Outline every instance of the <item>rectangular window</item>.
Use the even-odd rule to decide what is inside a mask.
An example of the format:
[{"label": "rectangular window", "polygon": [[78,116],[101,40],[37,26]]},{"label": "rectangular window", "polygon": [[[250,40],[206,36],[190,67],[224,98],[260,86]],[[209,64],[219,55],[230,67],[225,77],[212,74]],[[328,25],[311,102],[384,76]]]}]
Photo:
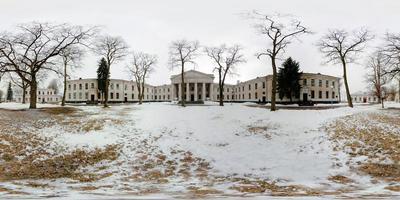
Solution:
[{"label": "rectangular window", "polygon": [[321,98],[322,100],[322,91],[319,91],[319,96],[318,94],[320,100]]},{"label": "rectangular window", "polygon": [[79,95],[79,99],[82,99],[82,93],[80,91]]},{"label": "rectangular window", "polygon": [[248,88],[249,88],[250,91],[251,89],[251,85],[250,83]]},{"label": "rectangular window", "polygon": [[110,93],[110,99],[113,99],[114,98],[114,94],[112,93]]},{"label": "rectangular window", "polygon": [[132,92],[132,99],[134,99],[134,94]]},{"label": "rectangular window", "polygon": [[329,93],[330,92],[326,91],[326,99],[329,99]]},{"label": "rectangular window", "polygon": [[73,99],[76,99],[76,93],[73,93]]},{"label": "rectangular window", "polygon": [[335,92],[332,92],[332,97],[330,98],[334,99],[335,97]]},{"label": "rectangular window", "polygon": [[116,93],[116,99],[119,99],[119,93]]},{"label": "rectangular window", "polygon": [[311,92],[311,98],[315,98],[315,93],[313,89]]},{"label": "rectangular window", "polygon": [[319,80],[319,87],[322,87],[322,80]]},{"label": "rectangular window", "polygon": [[91,83],[91,89],[94,89],[94,83]]},{"label": "rectangular window", "polygon": [[71,93],[68,94],[68,99],[71,99]]},{"label": "rectangular window", "polygon": [[257,89],[257,83],[255,83],[255,89]]},{"label": "rectangular window", "polygon": [[87,91],[88,87],[88,83],[85,83],[85,88]]},{"label": "rectangular window", "polygon": [[265,82],[262,82],[262,86],[264,90],[265,87]]},{"label": "rectangular window", "polygon": [[332,81],[332,87],[335,88],[335,81]]},{"label": "rectangular window", "polygon": [[86,91],[85,95],[85,99],[90,99],[88,97],[88,93]]},{"label": "rectangular window", "polygon": [[255,94],[255,99],[257,99],[258,98],[257,91]]},{"label": "rectangular window", "polygon": [[79,90],[82,90],[82,84],[79,84]]},{"label": "rectangular window", "polygon": [[330,87],[329,86],[329,82],[330,81],[326,80],[326,88]]},{"label": "rectangular window", "polygon": [[71,85],[69,83],[68,88],[70,91],[71,89]]},{"label": "rectangular window", "polygon": [[306,86],[307,86],[307,79],[303,79],[303,85]]},{"label": "rectangular window", "polygon": [[127,85],[125,85],[124,90],[127,90]]},{"label": "rectangular window", "polygon": [[315,80],[313,79],[311,79],[311,86],[315,86]]},{"label": "rectangular window", "polygon": [[132,85],[132,91],[134,91],[134,87],[136,86]]},{"label": "rectangular window", "polygon": [[248,97],[249,95],[249,99],[251,99],[251,93],[249,93]]},{"label": "rectangular window", "polygon": [[109,85],[110,89],[113,89],[114,87],[114,85],[112,83]]},{"label": "rectangular window", "polygon": [[119,90],[119,84],[116,84],[116,89]]},{"label": "rectangular window", "polygon": [[73,90],[76,90],[76,84],[73,85]]}]

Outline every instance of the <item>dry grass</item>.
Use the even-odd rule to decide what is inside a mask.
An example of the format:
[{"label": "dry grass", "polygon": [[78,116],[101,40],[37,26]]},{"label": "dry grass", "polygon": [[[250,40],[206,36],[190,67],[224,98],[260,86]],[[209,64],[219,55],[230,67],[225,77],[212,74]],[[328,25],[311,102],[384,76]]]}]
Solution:
[{"label": "dry grass", "polygon": [[204,187],[200,188],[200,187],[191,186],[187,188],[191,196],[195,197],[203,197],[209,195],[221,194],[222,192],[218,190],[211,188]]},{"label": "dry grass", "polygon": [[56,107],[52,108],[43,108],[37,109],[51,115],[71,115],[76,113],[80,110],[79,109],[71,107]]},{"label": "dry grass", "polygon": [[375,177],[388,181],[400,181],[400,166],[395,164],[389,164],[369,163],[365,163],[367,164],[362,164],[358,169],[363,172]]},{"label": "dry grass", "polygon": [[236,179],[237,183],[229,189],[233,189],[242,193],[268,193],[272,196],[312,196],[327,195],[331,195],[341,193],[339,192],[329,192],[322,190],[310,188],[304,186],[298,185],[289,185],[279,186],[274,182],[270,182],[266,180],[258,180],[240,179]]},{"label": "dry grass", "polygon": [[397,192],[400,192],[400,185],[392,185],[394,186],[389,186],[385,187],[385,189]]},{"label": "dry grass", "polygon": [[327,179],[329,180],[336,183],[345,184],[351,183],[355,182],[351,179],[342,175],[334,175],[336,176],[331,176]]},{"label": "dry grass", "polygon": [[271,139],[271,135],[267,132],[271,129],[271,127],[265,126],[251,126],[247,129],[251,134],[258,135],[263,135],[265,138],[270,139]]},{"label": "dry grass", "polygon": [[[79,172],[79,168],[93,165],[104,160],[115,160],[118,156],[118,146],[108,146],[103,149],[96,149],[92,151],[77,149],[68,154],[48,158],[32,157],[27,157],[21,160],[5,161],[0,166],[0,171],[3,171],[0,175],[0,180],[5,181],[27,179],[45,179],[68,178],[79,179],[81,176]],[[92,177],[88,180],[97,180]]]},{"label": "dry grass", "polygon": [[331,140],[337,145],[333,148],[336,150],[341,150],[347,152],[351,157],[366,156],[368,157],[367,162],[357,162],[352,164],[357,169],[362,172],[377,178],[389,181],[400,181],[400,133],[395,130],[400,130],[400,116],[393,111],[383,111],[379,113],[359,114],[345,117],[334,122],[327,127]]}]

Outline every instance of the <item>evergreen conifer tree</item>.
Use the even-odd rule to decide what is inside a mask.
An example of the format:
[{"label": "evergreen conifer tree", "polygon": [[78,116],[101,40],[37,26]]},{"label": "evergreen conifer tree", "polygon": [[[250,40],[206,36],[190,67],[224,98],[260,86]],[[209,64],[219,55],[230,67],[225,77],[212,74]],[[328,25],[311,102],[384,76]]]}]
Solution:
[{"label": "evergreen conifer tree", "polygon": [[98,69],[97,68],[97,73],[98,89],[100,93],[104,95],[104,94],[106,87],[106,81],[109,77],[108,70],[108,66],[106,61],[103,57],[99,62]]},{"label": "evergreen conifer tree", "polygon": [[9,84],[7,92],[7,96],[6,100],[8,101],[12,101],[13,99],[13,91],[11,86],[11,82],[9,82]]},{"label": "evergreen conifer tree", "polygon": [[300,91],[301,87],[300,82],[299,84],[301,78],[302,72],[300,72],[300,68],[299,63],[294,60],[290,57],[286,59],[282,66],[279,70],[277,79],[278,85],[278,90],[279,98],[282,99],[285,97],[290,99],[291,104],[292,102],[294,97],[298,98],[300,95]]}]

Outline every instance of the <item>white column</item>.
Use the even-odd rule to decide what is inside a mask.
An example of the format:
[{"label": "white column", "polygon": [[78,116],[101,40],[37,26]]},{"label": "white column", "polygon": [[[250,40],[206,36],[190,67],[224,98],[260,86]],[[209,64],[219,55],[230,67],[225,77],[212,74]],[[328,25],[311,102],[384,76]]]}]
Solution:
[{"label": "white column", "polygon": [[182,84],[180,83],[178,83],[178,100],[181,101],[182,99],[180,98],[182,98],[181,94],[182,88]]},{"label": "white column", "polygon": [[171,91],[170,96],[171,94],[170,98],[171,101],[175,98],[174,94],[175,96],[175,84],[171,84],[170,89],[171,87],[171,89],[170,93]]},{"label": "white column", "polygon": [[204,82],[202,84],[202,100],[205,101],[206,99],[206,86]]},{"label": "white column", "polygon": [[210,95],[209,93],[210,97],[210,100],[213,101],[214,100],[213,95],[213,83],[210,83]]},{"label": "white column", "polygon": [[186,101],[190,101],[190,87],[189,89],[190,83],[188,83],[190,82],[186,83]]},{"label": "white column", "polygon": [[198,83],[197,82],[193,83],[195,84],[194,89],[194,101],[197,101],[198,99],[198,85],[197,87]]}]

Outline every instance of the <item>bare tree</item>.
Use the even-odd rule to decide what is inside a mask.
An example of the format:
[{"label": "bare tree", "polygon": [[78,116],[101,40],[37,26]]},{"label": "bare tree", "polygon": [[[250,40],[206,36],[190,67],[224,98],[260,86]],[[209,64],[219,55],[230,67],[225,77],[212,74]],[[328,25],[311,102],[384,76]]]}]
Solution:
[{"label": "bare tree", "polygon": [[154,66],[157,62],[157,56],[141,52],[133,52],[132,55],[132,59],[131,63],[127,68],[129,72],[134,78],[136,82],[138,93],[139,104],[142,104],[143,99],[144,95],[145,83],[146,78],[148,78],[149,74],[154,70]]},{"label": "bare tree", "polygon": [[30,90],[30,108],[32,109],[36,108],[37,98],[37,87],[38,83],[37,78],[38,73],[44,70],[57,72],[55,61],[57,56],[66,48],[76,45],[81,45],[91,37],[94,32],[94,28],[84,28],[80,26],[73,26],[66,24],[56,24],[32,22],[33,23],[22,24],[18,26],[18,32],[14,33],[4,33],[0,35],[0,68],[4,71],[16,73],[22,79],[29,84]]},{"label": "bare tree", "polygon": [[60,54],[61,59],[62,67],[61,73],[63,77],[63,93],[61,105],[65,107],[65,103],[67,84],[67,80],[70,76],[69,75],[68,68],[72,70],[72,69],[77,67],[79,66],[79,62],[84,53],[83,49],[82,49],[78,47],[71,47],[63,50]]},{"label": "bare tree", "polygon": [[184,94],[185,94],[186,87],[184,79],[185,65],[189,63],[194,64],[195,64],[195,59],[198,55],[199,45],[198,41],[177,40],[172,42],[169,48],[169,63],[171,67],[171,68],[180,67],[181,69],[181,91],[179,95],[181,96],[181,105],[185,107],[185,98]]},{"label": "bare tree", "polygon": [[390,66],[386,69],[385,74],[389,74],[392,78],[400,75],[400,34],[387,33],[386,32],[385,43],[382,49],[382,53],[387,61],[389,65]]},{"label": "bare tree", "polygon": [[210,58],[215,62],[217,66],[213,69],[217,71],[219,80],[219,105],[221,106],[225,105],[223,103],[223,94],[226,76],[229,74],[233,74],[236,66],[237,64],[245,62],[244,56],[240,53],[241,48],[239,45],[235,45],[231,47],[228,47],[224,44],[218,47],[207,47],[206,46],[205,51]]},{"label": "bare tree", "polygon": [[[128,54],[128,46],[124,40],[120,37],[115,37],[107,35],[102,36],[98,37],[94,48],[94,52],[98,55],[105,58],[108,66],[108,74],[110,74],[110,71],[111,65],[120,61]],[[106,83],[106,85],[104,93],[104,107],[108,107],[108,96],[109,82],[109,78],[107,78]]]},{"label": "bare tree", "polygon": [[385,96],[387,92],[383,91],[385,90],[385,86],[389,81],[389,80],[388,76],[384,74],[384,69],[387,65],[387,63],[384,58],[382,52],[378,52],[373,55],[370,58],[366,66],[366,67],[368,71],[366,76],[366,80],[369,85],[370,85],[374,95],[377,96],[379,103],[381,103],[382,107],[383,109],[384,107],[384,102]]},{"label": "bare tree", "polygon": [[260,52],[256,55],[259,60],[263,56],[268,56],[271,61],[273,74],[272,75],[271,105],[271,111],[275,111],[276,109],[277,78],[277,71],[276,60],[280,58],[279,56],[286,50],[287,46],[291,43],[294,38],[298,38],[298,36],[304,34],[311,33],[306,27],[302,25],[301,21],[279,15],[273,16],[268,15],[255,12],[251,16],[257,21],[255,27],[259,34],[263,35],[269,42],[269,46],[265,49]]},{"label": "bare tree", "polygon": [[29,84],[25,81],[15,74],[13,73],[9,73],[9,77],[12,83],[21,89],[22,93],[22,104],[24,104],[26,103],[26,99],[27,89],[29,88]]},{"label": "bare tree", "polygon": [[351,34],[344,30],[335,29],[330,31],[320,39],[317,45],[319,49],[324,55],[327,60],[326,63],[342,64],[343,70],[343,77],[346,93],[348,104],[349,107],[353,107],[352,100],[348,84],[347,75],[347,65],[355,62],[359,54],[364,50],[366,42],[374,38],[373,37],[368,30],[361,29]]}]

